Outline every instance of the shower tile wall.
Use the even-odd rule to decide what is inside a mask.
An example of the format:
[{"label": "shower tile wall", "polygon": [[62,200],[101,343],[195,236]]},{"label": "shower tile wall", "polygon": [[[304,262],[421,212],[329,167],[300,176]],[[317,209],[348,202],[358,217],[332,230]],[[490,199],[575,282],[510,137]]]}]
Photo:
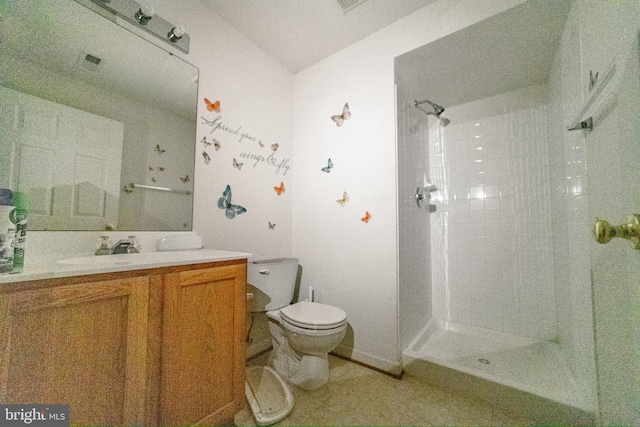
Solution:
[{"label": "shower tile wall", "polygon": [[[431,216],[434,317],[489,329],[544,339],[557,339],[556,303],[554,284],[554,262],[552,244],[550,176],[549,172],[547,106],[540,105],[461,123],[456,121],[455,108],[446,109],[451,122],[445,129],[432,123],[429,132],[432,177],[438,187],[438,211]],[[483,112],[483,101],[476,101],[475,109]]]},{"label": "shower tile wall", "polygon": [[411,341],[431,318],[431,291],[429,259],[430,255],[429,212],[418,208],[415,197],[416,188],[424,185],[424,179],[429,177],[428,138],[427,117],[413,106],[413,99],[406,99],[399,90],[397,107],[398,129],[397,157],[398,161],[398,201],[399,289],[399,306],[401,350],[408,347]]}]

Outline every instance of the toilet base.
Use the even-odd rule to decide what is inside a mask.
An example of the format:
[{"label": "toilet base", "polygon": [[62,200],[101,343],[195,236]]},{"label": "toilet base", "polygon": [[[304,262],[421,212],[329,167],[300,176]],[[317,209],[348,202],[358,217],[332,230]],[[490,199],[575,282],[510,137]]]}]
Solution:
[{"label": "toilet base", "polygon": [[316,334],[301,331],[296,327],[287,324],[283,326],[279,312],[272,311],[267,313],[269,320],[269,329],[272,339],[273,350],[268,363],[274,367],[277,373],[287,381],[307,390],[315,390],[326,384],[329,379],[328,353],[334,349],[343,338],[346,332],[346,324],[329,331],[321,330]]},{"label": "toilet base", "polygon": [[[329,378],[329,373],[328,360],[327,356],[315,356],[305,355],[299,360],[294,369],[288,368],[292,363],[274,360],[274,367],[278,373],[282,375],[286,380],[306,390],[315,390],[321,387],[327,383]],[[287,375],[289,373],[292,375]]]},{"label": "toilet base", "polygon": [[328,355],[300,355],[288,345],[281,345],[274,341],[274,348],[270,359],[270,363],[279,375],[289,382],[298,386],[306,390],[315,390],[321,387],[327,383],[329,379],[329,374]]}]

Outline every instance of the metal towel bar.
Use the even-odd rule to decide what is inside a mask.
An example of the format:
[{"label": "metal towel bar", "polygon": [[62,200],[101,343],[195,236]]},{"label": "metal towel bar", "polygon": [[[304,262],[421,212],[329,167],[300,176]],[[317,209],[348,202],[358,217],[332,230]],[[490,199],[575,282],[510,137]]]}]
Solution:
[{"label": "metal towel bar", "polygon": [[129,187],[133,189],[134,188],[148,189],[152,190],[170,192],[181,194],[191,195],[193,191],[187,190],[173,189],[171,188],[155,186],[146,185],[133,183],[129,183]]}]

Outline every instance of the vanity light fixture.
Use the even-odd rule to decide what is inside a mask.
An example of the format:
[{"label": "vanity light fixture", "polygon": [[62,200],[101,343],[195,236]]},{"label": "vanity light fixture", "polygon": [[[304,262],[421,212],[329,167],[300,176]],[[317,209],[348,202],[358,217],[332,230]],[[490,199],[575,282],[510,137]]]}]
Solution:
[{"label": "vanity light fixture", "polygon": [[[160,39],[183,52],[188,54],[190,38],[183,27],[171,23],[156,14],[153,5],[155,0],[138,0],[137,2],[133,0],[73,0],[90,8],[104,16],[104,9],[133,25]],[[119,22],[113,18],[108,18],[113,20],[117,23]],[[94,6],[100,7],[101,11]]]}]

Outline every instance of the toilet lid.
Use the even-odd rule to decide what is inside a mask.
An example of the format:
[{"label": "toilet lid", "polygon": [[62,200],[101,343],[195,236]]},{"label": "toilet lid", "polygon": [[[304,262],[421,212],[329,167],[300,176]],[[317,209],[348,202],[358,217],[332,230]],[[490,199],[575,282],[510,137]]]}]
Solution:
[{"label": "toilet lid", "polygon": [[294,325],[306,328],[327,329],[337,327],[346,322],[346,314],[342,309],[328,305],[303,301],[292,305],[285,307],[280,310],[281,317],[286,321]]}]

